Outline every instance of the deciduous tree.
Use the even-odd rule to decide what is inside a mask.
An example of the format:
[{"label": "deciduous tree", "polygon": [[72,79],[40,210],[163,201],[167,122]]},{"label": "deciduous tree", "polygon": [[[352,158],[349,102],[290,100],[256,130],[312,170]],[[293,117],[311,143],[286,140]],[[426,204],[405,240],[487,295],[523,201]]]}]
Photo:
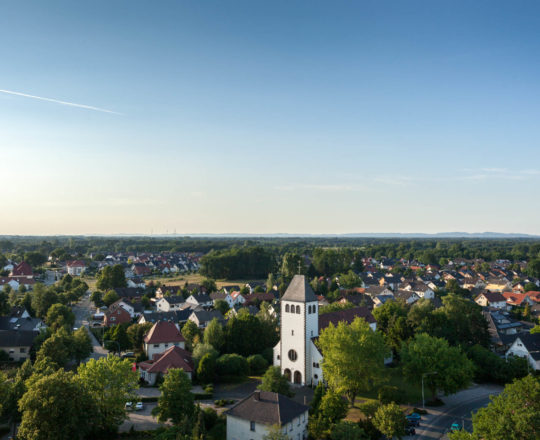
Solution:
[{"label": "deciduous tree", "polygon": [[193,423],[193,416],[195,411],[194,396],[191,392],[191,381],[185,372],[180,369],[172,369],[168,371],[163,382],[160,386],[161,394],[159,398],[157,407],[152,410],[152,414],[156,416],[161,423],[170,420],[176,425],[187,419],[191,423]]}]

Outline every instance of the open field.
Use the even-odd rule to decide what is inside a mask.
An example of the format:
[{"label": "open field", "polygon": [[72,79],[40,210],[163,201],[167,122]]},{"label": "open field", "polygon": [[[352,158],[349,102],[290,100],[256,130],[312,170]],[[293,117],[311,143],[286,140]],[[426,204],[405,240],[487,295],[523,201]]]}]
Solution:
[{"label": "open field", "polygon": [[[183,286],[186,282],[198,284],[206,278],[198,273],[194,273],[192,274],[187,274],[167,276],[152,276],[143,278],[147,284],[150,282],[158,283],[175,286]],[[251,279],[243,280],[225,280],[216,280],[216,284],[218,288],[230,285],[237,285],[241,287],[248,282],[253,281],[258,281],[263,282],[266,280],[255,280]],[[88,284],[91,291],[96,290],[96,277],[87,277],[83,276],[82,280]]]}]

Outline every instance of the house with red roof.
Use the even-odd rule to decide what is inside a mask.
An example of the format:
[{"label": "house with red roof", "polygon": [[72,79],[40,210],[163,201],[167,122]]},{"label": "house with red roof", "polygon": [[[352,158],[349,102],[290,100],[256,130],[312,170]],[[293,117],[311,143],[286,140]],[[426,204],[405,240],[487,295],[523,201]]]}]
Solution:
[{"label": "house with red roof", "polygon": [[111,306],[107,312],[105,312],[104,319],[104,325],[107,327],[124,323],[129,323],[132,319],[130,313],[126,309],[115,303],[115,304]]},{"label": "house with red roof", "polygon": [[23,261],[16,265],[15,265],[10,274],[11,277],[23,277],[31,279],[33,279],[34,275],[32,269],[30,265],[24,261]]},{"label": "house with red roof", "polygon": [[162,353],[155,353],[151,360],[146,361],[139,363],[139,371],[140,377],[150,385],[154,385],[159,377],[163,377],[170,369],[181,369],[185,371],[191,380],[194,369],[194,364],[191,353],[178,346],[175,345],[170,347]]},{"label": "house with red roof", "polygon": [[173,322],[167,321],[157,321],[144,337],[144,349],[146,354],[149,359],[153,359],[154,354],[160,354],[164,352],[170,347],[175,346],[185,349],[185,340],[178,328]]},{"label": "house with red roof", "polygon": [[70,261],[66,261],[66,269],[68,274],[72,276],[80,276],[84,272],[86,268],[86,264],[83,261],[79,260],[74,260]]},{"label": "house with red roof", "polygon": [[530,292],[526,293],[508,292],[503,292],[502,294],[505,299],[506,297],[506,302],[508,306],[519,306],[517,307],[523,306],[527,303],[531,306],[535,304],[534,299],[529,296]]}]

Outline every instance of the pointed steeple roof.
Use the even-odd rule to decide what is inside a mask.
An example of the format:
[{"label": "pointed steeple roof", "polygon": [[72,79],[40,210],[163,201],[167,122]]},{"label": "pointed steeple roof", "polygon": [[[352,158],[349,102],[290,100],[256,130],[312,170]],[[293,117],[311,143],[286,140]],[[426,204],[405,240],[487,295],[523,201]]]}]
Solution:
[{"label": "pointed steeple roof", "polygon": [[317,302],[318,300],[311,287],[307,281],[305,275],[295,275],[292,280],[282,298],[283,301],[306,302]]}]

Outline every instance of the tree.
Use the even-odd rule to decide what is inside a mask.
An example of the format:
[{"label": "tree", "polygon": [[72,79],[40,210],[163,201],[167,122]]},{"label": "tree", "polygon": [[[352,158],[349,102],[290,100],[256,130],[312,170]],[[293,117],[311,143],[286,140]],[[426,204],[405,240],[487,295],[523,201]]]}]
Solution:
[{"label": "tree", "polygon": [[188,349],[192,349],[195,336],[200,336],[200,330],[197,325],[193,321],[189,320],[184,324],[184,325],[181,332],[186,341],[186,346],[187,344]]},{"label": "tree", "polygon": [[117,265],[113,266],[107,266],[102,269],[99,273],[97,277],[97,281],[96,285],[99,290],[106,290],[115,288],[126,287],[127,283],[123,266],[121,265]]},{"label": "tree", "polygon": [[408,309],[404,302],[400,301],[388,301],[381,306],[373,310],[373,314],[377,322],[377,327],[385,336],[387,344],[397,353],[401,347],[402,343],[407,340],[412,336],[413,332],[407,320]]},{"label": "tree", "polygon": [[43,376],[29,386],[28,390],[19,401],[19,408],[22,414],[22,420],[17,436],[27,440],[61,440],[84,439],[91,429],[95,413],[94,401],[73,373],[59,370],[49,375]]},{"label": "tree", "polygon": [[391,403],[386,405],[381,405],[377,410],[374,416],[373,421],[374,426],[383,434],[390,439],[397,436],[400,440],[405,433],[405,426],[406,422],[405,417],[400,407],[395,403]]},{"label": "tree", "polygon": [[204,331],[203,339],[204,343],[212,345],[216,350],[220,351],[223,346],[225,341],[224,337],[224,333],[222,325],[217,318],[213,318],[209,323]]},{"label": "tree", "polygon": [[284,254],[282,261],[281,270],[282,276],[288,280],[292,279],[295,274],[305,274],[305,269],[304,260],[302,256],[297,253],[292,252],[288,252]]},{"label": "tree", "polygon": [[200,383],[205,384],[213,382],[215,377],[216,371],[216,356],[212,353],[206,353],[200,360],[198,364],[197,371],[197,377]]},{"label": "tree", "polygon": [[277,425],[273,425],[269,428],[268,433],[263,436],[263,440],[288,440],[289,438],[287,434],[284,434],[282,429],[280,425],[276,424]]},{"label": "tree", "polygon": [[531,334],[535,334],[540,333],[540,325],[535,325],[530,331]]},{"label": "tree", "polygon": [[226,337],[226,352],[240,354],[244,356],[260,353],[267,347],[272,347],[277,343],[278,337],[275,325],[264,323],[256,317],[245,313],[234,317],[228,321],[225,329]]},{"label": "tree", "polygon": [[242,356],[235,353],[230,354],[225,354],[219,357],[216,362],[216,368],[218,376],[227,377],[233,376],[240,377],[247,376],[249,373],[249,367],[246,359]]},{"label": "tree", "polygon": [[247,361],[249,366],[250,374],[254,375],[258,375],[262,374],[266,371],[268,367],[268,363],[264,357],[259,354],[248,356]]},{"label": "tree", "polygon": [[319,412],[327,419],[332,423],[336,423],[337,422],[346,416],[348,408],[347,401],[343,399],[340,395],[330,390],[322,397],[321,402],[319,406]]},{"label": "tree", "polygon": [[56,332],[43,343],[37,354],[36,360],[38,361],[43,358],[48,358],[58,366],[56,367],[64,367],[72,357],[73,340],[71,335],[63,328],[62,328]]},{"label": "tree", "polygon": [[229,308],[229,306],[227,302],[225,300],[219,299],[220,300],[216,300],[214,304],[214,309],[218,310],[219,311],[224,315],[228,312]]},{"label": "tree", "polygon": [[219,353],[212,345],[203,343],[198,343],[193,351],[193,352],[192,356],[196,367],[198,366],[198,362],[207,354],[211,354],[212,356],[213,357],[217,359],[219,355]]},{"label": "tree", "polygon": [[109,290],[103,297],[102,302],[108,307],[112,304],[120,299],[120,298],[117,293],[113,290]]},{"label": "tree", "polygon": [[97,413],[94,419],[94,428],[97,433],[115,433],[120,425],[126,419],[125,405],[126,401],[131,401],[135,398],[134,391],[137,387],[138,378],[137,373],[132,371],[132,364],[128,359],[123,360],[116,356],[110,355],[96,360],[91,358],[87,363],[79,365],[78,372],[78,377],[84,388],[96,404]]},{"label": "tree", "polygon": [[50,327],[53,332],[60,328],[65,328],[69,331],[73,326],[75,322],[75,316],[69,307],[61,304],[53,304],[49,309],[46,316],[45,320],[46,324]]},{"label": "tree", "polygon": [[84,326],[73,332],[72,341],[72,356],[75,361],[79,364],[83,360],[89,357],[93,351],[93,347],[91,339],[86,328]]},{"label": "tree", "polygon": [[145,335],[151,328],[153,324],[149,322],[141,324],[133,324],[128,327],[126,331],[129,340],[132,348],[136,349],[140,349],[143,344],[143,339]]},{"label": "tree", "polygon": [[206,278],[201,283],[201,287],[202,287],[207,291],[205,292],[211,293],[217,291],[217,288],[216,283],[214,279]]},{"label": "tree", "polygon": [[97,290],[91,293],[90,299],[94,304],[94,306],[98,308],[104,305],[103,298],[103,292]]},{"label": "tree", "polygon": [[[491,401],[486,408],[481,408],[473,417],[473,435],[467,437],[473,439],[495,440],[504,439],[512,440],[537,439],[540,431],[540,383],[537,378],[529,375],[506,386],[500,395],[491,397]],[[452,434],[451,440],[467,438]]]},{"label": "tree", "polygon": [[358,393],[363,390],[369,390],[382,379],[382,373],[384,366],[384,359],[389,353],[383,337],[380,333],[372,331],[368,323],[360,318],[356,318],[351,324],[340,322],[336,328],[332,323],[320,333],[318,344],[324,356],[323,367],[324,376],[330,388],[338,393],[347,395],[352,405]]},{"label": "tree", "polygon": [[404,374],[412,381],[420,382],[423,374],[437,372],[425,377],[424,383],[432,392],[433,399],[435,399],[437,390],[441,390],[447,394],[456,392],[465,387],[471,382],[474,372],[474,365],[458,347],[451,347],[446,340],[422,333],[415,336],[401,351],[401,356]]},{"label": "tree", "polygon": [[343,274],[339,275],[339,281],[340,287],[346,288],[350,288],[361,287],[363,283],[362,279],[354,272],[354,271],[350,270],[345,274]]},{"label": "tree", "polygon": [[24,261],[26,261],[30,266],[35,268],[36,267],[43,265],[47,260],[47,256],[39,252],[35,251],[31,251],[24,254]]},{"label": "tree", "polygon": [[157,407],[152,410],[152,414],[157,417],[160,422],[164,422],[171,420],[173,424],[177,425],[184,420],[185,415],[189,422],[193,424],[193,416],[195,412],[194,396],[191,392],[191,381],[185,372],[180,369],[172,369],[168,371],[163,382],[160,386],[161,394],[159,398]]},{"label": "tree", "polygon": [[540,278],[540,258],[535,258],[528,262],[527,267],[527,273],[531,276],[538,278]]},{"label": "tree", "polygon": [[363,429],[356,423],[348,421],[341,421],[332,428],[332,431],[330,437],[331,440],[369,440],[369,438]]},{"label": "tree", "polygon": [[270,366],[267,370],[263,376],[261,385],[260,385],[259,389],[263,391],[275,392],[287,396],[291,397],[293,394],[290,389],[289,383],[286,377],[281,374],[279,367],[275,366]]},{"label": "tree", "polygon": [[131,347],[131,342],[127,334],[127,324],[121,324],[110,327],[104,334],[105,345],[108,351],[118,351],[125,350]]},{"label": "tree", "polygon": [[54,304],[58,302],[58,298],[56,293],[51,288],[47,289],[43,284],[37,283],[34,287],[31,297],[31,307],[37,317],[41,318],[45,318],[49,308]]}]

